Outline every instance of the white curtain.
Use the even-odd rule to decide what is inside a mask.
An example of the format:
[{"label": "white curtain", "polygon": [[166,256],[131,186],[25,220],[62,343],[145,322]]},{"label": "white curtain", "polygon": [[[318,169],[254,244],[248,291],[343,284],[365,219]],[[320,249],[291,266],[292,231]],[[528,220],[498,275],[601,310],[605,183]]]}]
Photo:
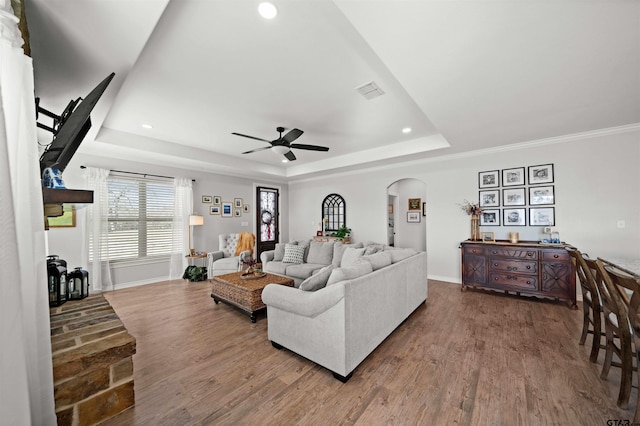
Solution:
[{"label": "white curtain", "polygon": [[43,425],[56,424],[54,405],[47,282],[44,221],[37,144],[32,60],[23,54],[21,37],[8,2],[0,0],[0,242],[0,340],[2,344],[0,351],[0,420],[5,425]]},{"label": "white curtain", "polygon": [[89,253],[90,242],[92,242],[92,259],[82,259],[83,264],[87,264],[92,291],[97,292],[113,290],[110,268],[107,238],[108,230],[108,191],[107,178],[110,170],[88,167],[84,171],[84,176],[86,183],[86,188],[94,191],[94,202],[87,207],[85,224],[83,257]]},{"label": "white curtain", "polygon": [[175,178],[174,183],[175,198],[174,205],[174,211],[173,232],[169,279],[181,279],[188,262],[186,256],[188,252],[187,244],[189,232],[189,217],[193,208],[193,199],[192,180],[183,178]]}]

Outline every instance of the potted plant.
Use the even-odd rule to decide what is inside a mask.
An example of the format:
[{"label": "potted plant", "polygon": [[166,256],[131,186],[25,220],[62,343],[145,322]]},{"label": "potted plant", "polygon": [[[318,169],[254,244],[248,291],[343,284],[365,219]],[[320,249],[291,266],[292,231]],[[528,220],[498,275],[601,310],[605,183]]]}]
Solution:
[{"label": "potted plant", "polygon": [[350,238],[351,228],[346,227],[344,224],[335,232],[334,236],[338,239],[341,240],[346,244],[350,243]]}]

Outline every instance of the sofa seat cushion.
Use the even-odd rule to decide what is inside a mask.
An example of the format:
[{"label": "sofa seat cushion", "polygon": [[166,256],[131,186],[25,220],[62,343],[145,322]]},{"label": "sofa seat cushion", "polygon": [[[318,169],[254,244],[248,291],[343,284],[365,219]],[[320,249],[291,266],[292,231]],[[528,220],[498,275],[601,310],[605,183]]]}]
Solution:
[{"label": "sofa seat cushion", "polygon": [[307,263],[311,263],[328,265],[332,263],[334,247],[334,242],[320,242],[312,241],[310,244],[308,253],[307,258]]},{"label": "sofa seat cushion", "polygon": [[266,272],[281,275],[285,275],[286,270],[287,266],[290,266],[290,264],[286,264],[280,261],[271,261],[263,265],[263,271]]},{"label": "sofa seat cushion", "polygon": [[294,278],[306,279],[312,275],[314,271],[316,271],[328,265],[317,264],[305,263],[303,264],[285,264],[286,267],[284,275]]}]

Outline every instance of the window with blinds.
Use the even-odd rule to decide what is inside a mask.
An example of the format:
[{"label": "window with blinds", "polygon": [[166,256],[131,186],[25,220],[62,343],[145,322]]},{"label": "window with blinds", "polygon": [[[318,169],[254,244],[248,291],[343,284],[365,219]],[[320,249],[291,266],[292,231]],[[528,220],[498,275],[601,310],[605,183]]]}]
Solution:
[{"label": "window with blinds", "polygon": [[116,176],[111,176],[107,178],[108,194],[108,213],[107,238],[103,240],[107,246],[106,251],[109,261],[143,261],[161,257],[165,258],[170,255],[172,249],[174,210],[174,187],[172,181]]}]

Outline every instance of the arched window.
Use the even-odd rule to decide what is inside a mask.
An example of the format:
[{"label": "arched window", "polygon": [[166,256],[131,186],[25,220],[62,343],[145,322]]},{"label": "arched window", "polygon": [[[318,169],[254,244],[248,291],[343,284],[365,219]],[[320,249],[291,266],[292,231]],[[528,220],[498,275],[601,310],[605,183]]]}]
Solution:
[{"label": "arched window", "polygon": [[323,228],[327,231],[337,231],[342,225],[346,225],[346,205],[344,199],[338,194],[330,194],[323,200],[322,207],[322,217],[326,222]]}]

